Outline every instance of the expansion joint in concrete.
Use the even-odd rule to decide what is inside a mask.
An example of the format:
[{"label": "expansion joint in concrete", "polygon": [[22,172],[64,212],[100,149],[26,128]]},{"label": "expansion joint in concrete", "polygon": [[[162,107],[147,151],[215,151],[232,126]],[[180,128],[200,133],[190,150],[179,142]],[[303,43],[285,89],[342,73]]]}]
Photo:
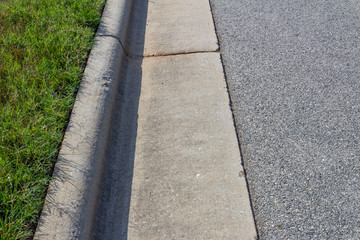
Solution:
[{"label": "expansion joint in concrete", "polygon": [[96,36],[101,37],[110,37],[116,39],[119,43],[123,51],[126,55],[126,56],[131,57],[133,57],[129,55],[120,39],[118,37],[111,35],[110,35],[101,34]]},{"label": "expansion joint in concrete", "polygon": [[196,51],[189,51],[170,53],[158,53],[143,55],[132,55],[128,53],[120,39],[117,37],[112,35],[108,35],[102,34],[100,35],[96,35],[99,37],[109,37],[113,38],[117,40],[121,46],[122,50],[123,50],[127,57],[136,58],[145,58],[160,57],[173,56],[184,55],[202,53],[211,53],[220,52],[220,48],[218,46],[218,48],[214,50]]},{"label": "expansion joint in concrete", "polygon": [[187,55],[201,53],[214,53],[219,52],[219,48],[215,50],[203,51],[192,51],[184,52],[166,53],[158,53],[141,56],[137,55],[133,57],[142,57],[146,58],[163,57],[172,56]]}]

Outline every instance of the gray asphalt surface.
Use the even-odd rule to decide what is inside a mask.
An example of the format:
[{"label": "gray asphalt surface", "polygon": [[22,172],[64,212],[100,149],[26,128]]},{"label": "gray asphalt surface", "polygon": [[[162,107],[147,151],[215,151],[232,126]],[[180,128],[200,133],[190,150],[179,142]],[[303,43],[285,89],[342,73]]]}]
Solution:
[{"label": "gray asphalt surface", "polygon": [[360,239],[360,85],[360,2],[352,0],[344,1],[333,0],[329,1],[243,0],[210,0],[219,37],[238,131],[245,163],[256,221],[261,239]]}]

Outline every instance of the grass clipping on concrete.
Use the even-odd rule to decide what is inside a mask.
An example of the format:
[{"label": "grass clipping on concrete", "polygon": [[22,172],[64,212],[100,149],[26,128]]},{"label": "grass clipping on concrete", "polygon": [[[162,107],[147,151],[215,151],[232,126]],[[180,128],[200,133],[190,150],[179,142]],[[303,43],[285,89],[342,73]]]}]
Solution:
[{"label": "grass clipping on concrete", "polygon": [[0,0],[0,145],[0,239],[24,239],[31,238],[41,209],[54,164],[56,160],[66,125],[69,119],[69,114],[73,105],[76,91],[79,86],[87,57],[94,41],[94,34],[101,18],[101,11],[104,5],[104,0]]}]

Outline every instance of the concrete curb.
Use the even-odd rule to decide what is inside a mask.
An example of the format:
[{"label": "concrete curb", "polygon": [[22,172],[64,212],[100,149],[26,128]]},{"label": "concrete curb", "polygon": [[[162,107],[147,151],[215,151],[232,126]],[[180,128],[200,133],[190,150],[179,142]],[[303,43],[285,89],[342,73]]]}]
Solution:
[{"label": "concrete curb", "polygon": [[34,238],[38,240],[59,239],[90,239],[100,182],[103,170],[104,160],[112,116],[112,109],[120,80],[120,71],[125,55],[121,42],[125,37],[128,26],[132,0],[108,0],[105,7],[100,25],[96,34],[95,44],[91,51],[76,100],[60,151],[53,175],[53,179],[49,187],[44,206]]},{"label": "concrete curb", "polygon": [[[126,47],[128,27],[130,20],[130,16],[132,12],[133,0],[107,0],[107,2],[103,14],[102,19],[97,31],[96,36],[108,36],[116,38],[120,43],[122,47]],[[123,48],[123,50],[127,50]]]}]

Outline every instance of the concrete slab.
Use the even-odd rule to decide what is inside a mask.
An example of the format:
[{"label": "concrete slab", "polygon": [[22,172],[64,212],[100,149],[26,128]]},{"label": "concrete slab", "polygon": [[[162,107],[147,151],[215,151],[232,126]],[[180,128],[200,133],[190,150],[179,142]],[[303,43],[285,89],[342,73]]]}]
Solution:
[{"label": "concrete slab", "polygon": [[[144,56],[165,55],[181,53],[216,51],[218,48],[217,38],[214,29],[213,21],[208,0],[199,0],[195,1],[191,0],[174,1],[168,0],[157,0],[151,1],[137,0],[135,2],[133,23],[132,24],[135,35],[131,34],[130,42],[127,50],[130,55]],[[142,34],[141,27],[146,18],[146,28],[145,39],[137,35]]]},{"label": "concrete slab", "polygon": [[131,202],[130,206],[128,239],[255,239],[256,234],[238,146],[225,82],[219,53],[200,53],[174,56],[145,58],[142,65],[142,82],[139,106],[138,128],[136,142]]}]

